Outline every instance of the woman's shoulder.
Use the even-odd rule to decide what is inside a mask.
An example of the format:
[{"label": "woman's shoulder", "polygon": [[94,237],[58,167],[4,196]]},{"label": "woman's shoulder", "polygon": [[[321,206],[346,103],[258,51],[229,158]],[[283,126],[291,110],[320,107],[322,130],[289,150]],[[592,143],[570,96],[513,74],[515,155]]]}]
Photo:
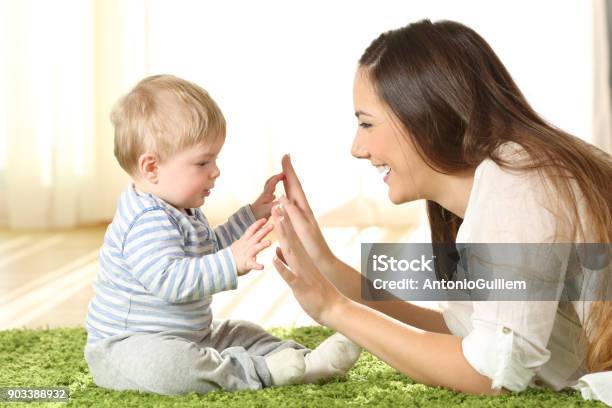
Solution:
[{"label": "woman's shoulder", "polygon": [[[512,182],[518,180],[524,181],[528,178],[533,180],[537,175],[537,171],[524,170],[513,168],[516,166],[528,165],[531,161],[530,156],[524,147],[515,142],[505,142],[495,149],[492,156],[498,159],[488,158],[484,159],[477,167],[477,173],[480,173],[482,181],[498,185],[500,181]],[[492,182],[497,180],[497,184]]]},{"label": "woman's shoulder", "polygon": [[457,238],[458,242],[534,242],[540,240],[550,240],[554,235],[555,218],[549,205],[551,196],[550,186],[538,170],[526,170],[514,169],[513,165],[522,165],[529,162],[530,158],[523,146],[513,142],[508,142],[498,147],[494,155],[500,162],[490,158],[483,160],[477,167],[465,217]]}]

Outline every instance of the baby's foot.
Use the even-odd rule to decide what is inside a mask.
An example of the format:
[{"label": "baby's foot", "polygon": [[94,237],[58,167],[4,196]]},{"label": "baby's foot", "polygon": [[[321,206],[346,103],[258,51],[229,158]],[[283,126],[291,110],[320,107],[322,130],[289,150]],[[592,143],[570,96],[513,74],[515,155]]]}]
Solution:
[{"label": "baby's foot", "polygon": [[311,383],[345,374],[356,362],[361,352],[361,348],[340,333],[336,333],[325,340],[305,357],[306,368],[303,378],[303,383]]},{"label": "baby's foot", "polygon": [[302,383],[305,370],[305,360],[303,355],[303,351],[288,348],[277,352],[265,358],[269,370],[272,378],[273,385],[280,386]]}]

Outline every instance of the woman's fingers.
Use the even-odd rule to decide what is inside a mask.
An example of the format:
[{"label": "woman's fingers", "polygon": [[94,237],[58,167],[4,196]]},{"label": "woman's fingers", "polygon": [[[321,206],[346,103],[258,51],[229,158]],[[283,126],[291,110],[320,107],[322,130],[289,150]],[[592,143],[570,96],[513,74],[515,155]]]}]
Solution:
[{"label": "woman's fingers", "polygon": [[287,214],[291,220],[292,224],[305,223],[309,223],[309,220],[305,217],[303,212],[301,211],[299,207],[291,203],[285,196],[281,196],[278,201],[282,205],[283,209]]},{"label": "woman's fingers", "polygon": [[295,277],[295,275],[286,265],[279,257],[275,256],[274,258],[273,256],[273,264],[275,268],[279,273],[284,280],[290,285],[291,285]]},{"label": "woman's fingers", "polygon": [[284,256],[280,247],[276,247],[276,255],[280,260],[286,264],[286,260],[285,260]]},{"label": "woman's fingers", "polygon": [[[281,211],[280,206],[276,206],[272,208],[271,213],[273,223],[276,235],[284,255],[288,252],[287,249],[292,243],[289,243],[285,232],[282,227],[283,220],[284,216]],[[287,263],[286,257],[283,262]]]},{"label": "woman's fingers", "polygon": [[308,202],[300,182],[290,160],[289,155],[284,155],[282,159],[282,165],[284,176],[283,181],[285,192],[291,201],[296,203],[302,210],[311,212]]},{"label": "woman's fingers", "polygon": [[280,206],[278,206],[273,208],[272,213],[275,230],[277,234],[286,263],[291,267],[295,267],[299,266],[299,270],[306,270],[312,266],[312,261],[303,247],[301,242],[292,226],[290,221]]}]

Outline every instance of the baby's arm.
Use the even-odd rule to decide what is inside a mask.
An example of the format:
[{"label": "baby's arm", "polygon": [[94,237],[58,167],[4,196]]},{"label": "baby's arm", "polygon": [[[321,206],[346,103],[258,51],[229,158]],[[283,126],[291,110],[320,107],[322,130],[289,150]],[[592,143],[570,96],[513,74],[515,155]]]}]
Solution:
[{"label": "baby's arm", "polygon": [[215,293],[236,288],[238,271],[232,252],[229,247],[212,254],[196,257],[187,256],[184,250],[181,231],[174,219],[161,209],[153,209],[143,213],[132,224],[124,239],[122,250],[122,255],[131,273],[148,291],[170,303],[183,303],[211,296]]},{"label": "baby's arm", "polygon": [[227,222],[216,227],[214,230],[217,240],[219,248],[226,248],[241,237],[246,231],[256,220],[256,219],[249,205],[245,205],[238,210],[237,212],[230,216]]}]

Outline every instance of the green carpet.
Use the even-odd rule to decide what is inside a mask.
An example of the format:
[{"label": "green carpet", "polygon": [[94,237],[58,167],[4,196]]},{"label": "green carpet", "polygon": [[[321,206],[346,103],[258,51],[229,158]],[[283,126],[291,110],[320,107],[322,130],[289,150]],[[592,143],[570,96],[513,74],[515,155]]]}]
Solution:
[{"label": "green carpet", "polygon": [[[496,406],[515,407],[606,406],[602,404],[582,400],[576,392],[565,392],[540,391],[532,389],[520,394],[514,394],[497,397],[476,397],[437,388],[416,384],[368,353],[363,353],[355,368],[344,378],[320,385],[304,385],[264,389],[259,391],[226,392],[220,391],[201,396],[194,393],[183,396],[171,397],[135,392],[114,392],[94,386],[82,354],[86,338],[85,330],[77,328],[45,330],[16,330],[0,331],[0,387],[13,386],[69,386],[71,400],[67,403],[30,403],[26,406],[50,406],[167,407],[290,407],[379,406],[400,407],[473,406],[492,407]],[[313,348],[332,332],[325,329],[314,328],[276,329],[271,331],[279,337],[293,339]],[[3,406],[18,407],[25,403],[0,403]]]}]

